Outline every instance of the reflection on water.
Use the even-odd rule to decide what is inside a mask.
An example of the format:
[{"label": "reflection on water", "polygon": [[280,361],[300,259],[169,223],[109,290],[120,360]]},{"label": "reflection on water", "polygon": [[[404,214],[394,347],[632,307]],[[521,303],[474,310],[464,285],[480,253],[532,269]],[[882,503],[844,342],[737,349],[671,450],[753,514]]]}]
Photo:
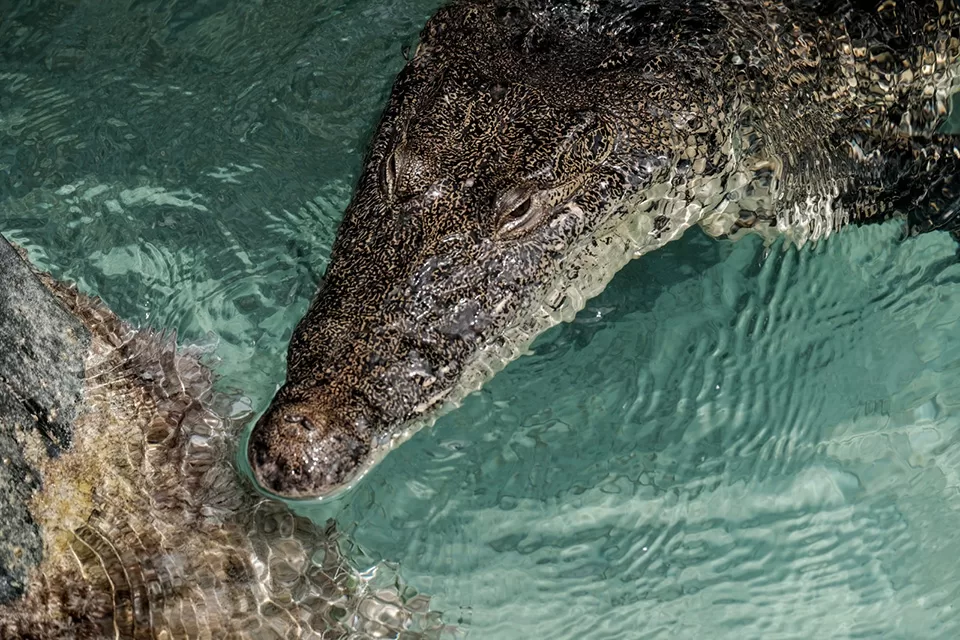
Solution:
[{"label": "reflection on water", "polygon": [[[347,496],[307,509],[318,523],[331,516],[374,558],[398,562],[405,581],[434,596],[432,606],[469,622],[472,636],[497,638],[750,637],[842,637],[949,638],[960,636],[960,545],[954,533],[960,525],[960,395],[960,276],[951,239],[935,234],[900,242],[898,224],[848,230],[812,248],[765,251],[756,239],[718,243],[696,233],[629,266],[573,323],[553,330],[462,408],[393,453]],[[132,323],[177,330],[183,340],[215,345],[224,386],[241,388],[262,408],[281,379],[285,339],[308,303],[360,162],[362,145],[401,61],[400,45],[411,41],[434,3],[364,2],[101,2],[16,4],[0,20],[0,229],[25,245],[40,264],[96,293]]]},{"label": "reflection on water", "polygon": [[27,247],[38,265],[103,296],[119,314],[138,323],[177,331],[192,341],[217,342],[225,384],[248,389],[257,403],[269,397],[282,373],[286,339],[311,297],[360,162],[362,147],[403,59],[402,46],[412,41],[436,3],[269,2],[91,0],[79,3],[23,2],[0,5],[0,105],[0,229]]},{"label": "reflection on water", "polygon": [[849,230],[813,249],[764,252],[759,242],[717,243],[696,235],[632,265],[573,322],[536,343],[537,355],[515,363],[461,409],[396,451],[344,500],[313,510],[352,523],[359,543],[401,563],[406,577],[454,603],[473,607],[473,627],[498,638],[520,638],[534,626],[546,637],[936,637],[956,637],[960,543],[951,532],[960,522],[958,420],[960,273],[950,238],[933,236],[901,242],[897,225]]}]

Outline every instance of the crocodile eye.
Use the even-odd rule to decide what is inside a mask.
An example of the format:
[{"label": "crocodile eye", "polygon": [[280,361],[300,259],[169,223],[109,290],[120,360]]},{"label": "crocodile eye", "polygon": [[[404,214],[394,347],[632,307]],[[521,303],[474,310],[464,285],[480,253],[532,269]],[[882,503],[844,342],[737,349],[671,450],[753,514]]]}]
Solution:
[{"label": "crocodile eye", "polygon": [[380,186],[383,193],[386,197],[391,198],[394,192],[397,180],[397,163],[396,158],[397,152],[395,151],[389,154],[381,164],[380,171]]},{"label": "crocodile eye", "polygon": [[512,238],[520,236],[536,227],[542,218],[543,208],[535,200],[532,193],[526,191],[522,192],[514,191],[507,194],[502,198],[499,204],[498,225],[498,236],[505,238]]}]

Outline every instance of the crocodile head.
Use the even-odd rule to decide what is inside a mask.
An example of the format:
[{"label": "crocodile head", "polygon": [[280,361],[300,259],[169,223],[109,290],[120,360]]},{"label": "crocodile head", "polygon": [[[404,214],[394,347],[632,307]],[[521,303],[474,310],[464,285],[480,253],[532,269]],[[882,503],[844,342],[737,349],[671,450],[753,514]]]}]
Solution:
[{"label": "crocodile head", "polygon": [[662,114],[637,106],[655,94],[669,95],[669,82],[653,87],[640,71],[604,70],[610,49],[595,42],[548,38],[534,45],[527,42],[532,18],[480,3],[443,8],[426,26],[416,53],[399,76],[371,144],[365,166],[338,233],[321,287],[289,343],[287,380],[252,431],[247,454],[257,481],[269,492],[289,498],[325,497],[352,483],[398,443],[476,390],[549,326],[572,318],[587,297],[598,294],[616,271],[647,244],[660,244],[678,235],[689,221],[677,223],[655,207],[628,220],[621,212],[643,210],[641,196],[665,169],[669,135],[658,129]]}]

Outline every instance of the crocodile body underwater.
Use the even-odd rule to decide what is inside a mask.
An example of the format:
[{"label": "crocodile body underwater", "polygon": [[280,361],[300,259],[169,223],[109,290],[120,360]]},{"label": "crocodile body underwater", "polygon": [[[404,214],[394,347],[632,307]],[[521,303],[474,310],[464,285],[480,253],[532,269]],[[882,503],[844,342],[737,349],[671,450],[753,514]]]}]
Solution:
[{"label": "crocodile body underwater", "polygon": [[249,437],[248,456],[257,481],[269,492],[291,498],[324,497],[350,485],[395,446],[454,406],[517,356],[546,328],[572,318],[628,261],[661,247],[696,225],[717,238],[757,233],[805,244],[848,225],[905,217],[908,235],[935,229],[956,232],[960,168],[959,140],[939,132],[958,82],[960,7],[952,0],[465,0],[445,6],[425,25],[416,52],[396,80],[341,227],[320,289],[289,343],[287,379]]}]

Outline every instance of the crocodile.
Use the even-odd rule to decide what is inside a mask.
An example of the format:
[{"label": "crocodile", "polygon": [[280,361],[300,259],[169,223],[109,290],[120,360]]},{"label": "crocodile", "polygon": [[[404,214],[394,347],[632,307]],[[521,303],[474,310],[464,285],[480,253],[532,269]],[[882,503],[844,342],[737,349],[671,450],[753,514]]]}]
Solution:
[{"label": "crocodile", "polygon": [[941,132],[958,79],[960,11],[955,0],[458,0],[440,9],[425,25],[416,49],[395,81],[337,235],[320,288],[289,342],[286,380],[250,433],[246,453],[258,485],[270,494],[294,499],[328,497],[350,486],[397,445],[456,405],[524,351],[535,337],[555,324],[570,320],[627,262],[661,247],[695,226],[720,239],[755,233],[804,246],[849,225],[903,218],[907,236],[936,229],[956,233],[960,152],[956,138]]}]

